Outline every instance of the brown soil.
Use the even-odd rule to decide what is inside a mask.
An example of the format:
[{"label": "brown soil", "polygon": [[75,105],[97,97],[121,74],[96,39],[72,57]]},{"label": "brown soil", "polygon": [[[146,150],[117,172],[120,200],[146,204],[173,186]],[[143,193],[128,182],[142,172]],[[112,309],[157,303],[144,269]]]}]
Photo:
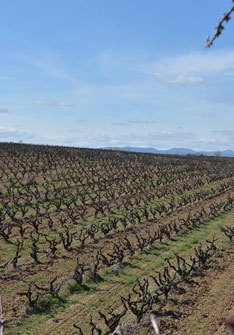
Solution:
[{"label": "brown soil", "polygon": [[192,335],[221,335],[228,334],[227,330],[224,324],[226,318],[234,312],[234,261],[234,249],[233,247],[225,252],[213,269],[208,270],[204,278],[195,281],[200,284],[198,286],[188,287],[186,295],[182,297],[181,301],[179,304],[180,307],[176,306],[177,313],[182,313],[182,318],[170,321],[169,327],[173,329],[165,330],[163,334]]}]

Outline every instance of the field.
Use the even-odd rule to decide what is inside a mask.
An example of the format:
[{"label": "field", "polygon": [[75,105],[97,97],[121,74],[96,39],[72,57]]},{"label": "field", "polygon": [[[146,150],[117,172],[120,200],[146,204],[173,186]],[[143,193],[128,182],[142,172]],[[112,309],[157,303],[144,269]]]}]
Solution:
[{"label": "field", "polygon": [[0,292],[5,320],[4,331],[5,335],[28,334],[52,335],[85,334],[112,334],[119,325],[124,335],[139,334],[145,335],[154,334],[148,317],[152,312],[157,318],[162,334],[226,335],[224,320],[232,311],[234,300],[234,244],[234,158],[156,155],[131,153],[117,151],[2,143],[0,147]]}]

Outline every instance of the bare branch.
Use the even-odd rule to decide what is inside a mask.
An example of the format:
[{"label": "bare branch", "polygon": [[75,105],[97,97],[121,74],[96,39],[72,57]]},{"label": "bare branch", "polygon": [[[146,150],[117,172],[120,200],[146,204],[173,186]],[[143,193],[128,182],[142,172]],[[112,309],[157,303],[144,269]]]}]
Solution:
[{"label": "bare branch", "polygon": [[3,313],[2,304],[1,295],[0,298],[0,335],[3,335],[4,327],[5,320],[4,317]]},{"label": "bare branch", "polygon": [[118,326],[112,335],[123,335],[122,331],[121,330],[120,326]]},{"label": "bare branch", "polygon": [[[150,316],[151,323],[155,332],[155,335],[160,335],[160,331],[155,317],[152,313]],[[120,326],[118,326],[112,335],[124,335],[122,331]]]},{"label": "bare branch", "polygon": [[[233,11],[234,13],[234,6],[232,6],[229,10],[228,12],[224,13],[220,20],[219,20],[218,24],[215,28],[215,32],[213,36],[212,37],[208,36],[206,39],[206,47],[209,48],[213,45],[214,41],[221,35],[224,29],[225,29],[224,24],[225,23],[231,20],[231,15]],[[234,2],[234,0],[231,1]]]},{"label": "bare branch", "polygon": [[151,313],[150,318],[151,322],[156,335],[160,335],[160,331],[157,323],[156,320],[155,316],[152,314]]}]

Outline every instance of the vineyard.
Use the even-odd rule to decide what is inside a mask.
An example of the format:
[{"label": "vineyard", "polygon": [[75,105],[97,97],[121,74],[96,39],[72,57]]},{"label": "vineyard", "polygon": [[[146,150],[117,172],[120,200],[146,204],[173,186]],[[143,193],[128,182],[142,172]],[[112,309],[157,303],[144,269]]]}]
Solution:
[{"label": "vineyard", "polygon": [[149,317],[152,313],[156,316],[162,334],[215,334],[220,335],[225,334],[224,321],[232,311],[234,299],[234,247],[234,159],[218,157],[153,155],[104,150],[3,143],[0,146],[0,293],[4,318],[4,335],[22,334],[83,335],[99,334],[148,335],[153,333]]}]

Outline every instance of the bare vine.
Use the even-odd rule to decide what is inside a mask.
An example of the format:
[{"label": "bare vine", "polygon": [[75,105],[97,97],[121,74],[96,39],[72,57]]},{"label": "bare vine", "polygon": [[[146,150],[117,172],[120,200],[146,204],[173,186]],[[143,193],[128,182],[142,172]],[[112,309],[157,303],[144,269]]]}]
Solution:
[{"label": "bare vine", "polygon": [[[212,37],[208,36],[206,39],[206,47],[209,48],[213,45],[214,41],[221,35],[224,29],[225,29],[224,24],[230,21],[231,19],[231,15],[234,11],[234,4],[229,10],[228,12],[224,13],[220,20],[219,21],[216,27],[215,26],[215,31]],[[231,1],[234,2],[234,0]]]},{"label": "bare vine", "polygon": [[0,335],[3,335],[4,327],[5,320],[4,317],[3,313],[2,304],[1,295],[0,298]]}]

